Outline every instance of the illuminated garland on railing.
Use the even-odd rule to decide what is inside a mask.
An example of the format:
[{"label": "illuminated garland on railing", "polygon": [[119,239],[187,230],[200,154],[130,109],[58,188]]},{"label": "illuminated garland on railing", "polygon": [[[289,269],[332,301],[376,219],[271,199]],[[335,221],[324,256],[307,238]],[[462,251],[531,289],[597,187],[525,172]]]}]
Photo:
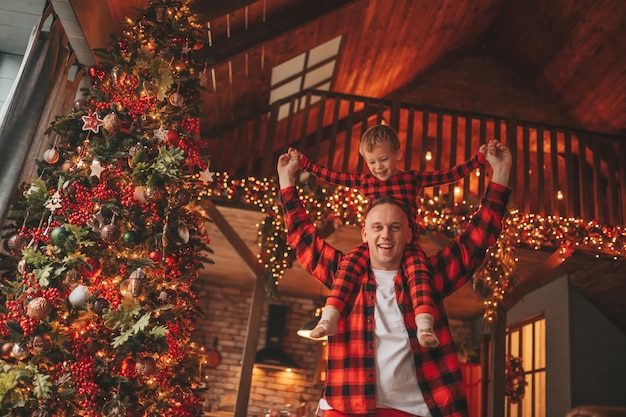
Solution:
[{"label": "illuminated garland on railing", "polygon": [[[503,230],[496,245],[488,251],[484,264],[474,277],[474,286],[483,295],[485,308],[485,319],[490,322],[495,319],[497,308],[515,285],[516,247],[523,245],[539,250],[544,247],[560,248],[562,254],[574,250],[585,250],[600,255],[611,256],[616,260],[621,259],[626,251],[626,232],[625,228],[601,225],[594,221],[520,213],[511,209],[504,220]],[[267,291],[276,296],[276,289],[286,269],[290,267],[294,259],[293,250],[287,243],[278,193],[279,187],[275,180],[249,178],[237,179],[218,173],[215,180],[207,191],[206,196],[258,207],[266,216],[259,226],[258,237],[259,252],[258,257],[266,272]],[[322,227],[331,222],[336,226],[362,224],[369,201],[356,190],[340,186],[314,187],[303,185],[298,187],[301,199],[316,226]],[[477,203],[465,202],[449,205],[444,197],[421,197],[421,228],[441,232],[450,237],[460,234],[467,224],[470,214],[476,210]]]}]

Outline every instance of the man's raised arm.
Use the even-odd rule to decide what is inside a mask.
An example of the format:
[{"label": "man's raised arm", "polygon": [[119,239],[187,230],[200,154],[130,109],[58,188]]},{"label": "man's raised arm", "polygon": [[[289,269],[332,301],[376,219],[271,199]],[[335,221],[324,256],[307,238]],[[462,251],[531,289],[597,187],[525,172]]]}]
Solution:
[{"label": "man's raised arm", "polygon": [[279,158],[277,168],[279,178],[280,192],[284,215],[284,219],[287,230],[287,237],[289,245],[295,249],[297,258],[303,268],[325,286],[330,287],[338,267],[342,254],[337,250],[325,242],[323,238],[319,236],[299,197],[295,184],[295,174],[300,166],[297,154],[284,153]]},{"label": "man's raised arm", "polygon": [[506,212],[506,207],[511,191],[508,187],[512,158],[510,149],[497,141],[492,141],[489,145],[486,157],[493,170],[493,174],[482,201],[481,205],[466,227],[463,233],[452,240],[450,244],[434,255],[428,258],[429,267],[433,275],[433,284],[445,297],[466,283],[483,262],[487,250],[496,243],[502,229],[502,220]]}]

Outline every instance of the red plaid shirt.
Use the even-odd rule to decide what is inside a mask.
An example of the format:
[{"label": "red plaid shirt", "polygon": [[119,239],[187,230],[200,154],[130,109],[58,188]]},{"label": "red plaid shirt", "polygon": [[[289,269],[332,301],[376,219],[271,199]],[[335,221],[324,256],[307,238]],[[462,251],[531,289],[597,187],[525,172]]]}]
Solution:
[{"label": "red plaid shirt", "polygon": [[418,209],[417,198],[422,188],[431,186],[435,186],[459,181],[468,175],[474,170],[485,164],[486,158],[480,151],[473,158],[444,171],[401,171],[384,182],[380,180],[370,173],[356,174],[338,172],[314,163],[304,156],[300,159],[300,167],[326,182],[358,189],[361,193],[371,201],[384,197],[392,198],[406,207],[407,212],[412,214],[409,218],[409,224],[413,233],[413,241],[417,243],[419,236],[419,229],[417,223]]},{"label": "red plaid shirt", "polygon": [[[461,371],[443,303],[443,298],[462,286],[467,282],[483,260],[487,249],[495,243],[501,231],[502,220],[510,192],[508,188],[490,182],[481,206],[462,234],[453,239],[447,247],[427,258],[428,267],[432,273],[433,302],[436,332],[441,343],[438,348],[422,348],[417,341],[415,323],[406,280],[396,276],[395,282],[397,302],[403,314],[413,353],[417,379],[425,401],[433,417],[449,416],[466,417],[468,413]],[[375,381],[374,311],[376,287],[374,275],[368,267],[369,273],[362,276],[357,284],[358,291],[354,291],[346,312],[339,320],[339,333],[329,339],[329,346],[324,397],[333,408],[345,413],[367,413],[376,410]],[[280,191],[283,203],[289,243],[296,251],[298,259],[303,268],[326,286],[330,288],[343,254],[328,244],[318,235],[300,200],[295,187],[289,187]]]}]

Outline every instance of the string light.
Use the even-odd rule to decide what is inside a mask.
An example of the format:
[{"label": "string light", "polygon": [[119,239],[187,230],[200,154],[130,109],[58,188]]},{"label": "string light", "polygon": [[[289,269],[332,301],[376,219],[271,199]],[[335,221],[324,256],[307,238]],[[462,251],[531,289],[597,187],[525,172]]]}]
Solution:
[{"label": "string light", "polygon": [[[616,261],[623,259],[626,252],[626,228],[619,226],[603,226],[594,221],[554,216],[542,216],[511,209],[503,221],[503,230],[495,246],[488,251],[483,266],[474,276],[474,287],[484,296],[485,320],[489,322],[495,321],[497,308],[514,288],[516,279],[515,271],[519,258],[514,254],[517,247],[524,246],[539,250],[545,247],[557,248],[563,261],[574,250],[582,250],[610,256]],[[293,249],[287,244],[285,227],[278,197],[279,186],[276,182],[266,179],[237,179],[217,173],[218,178],[206,192],[207,197],[239,201],[258,207],[267,216],[258,226],[257,242],[259,247],[258,262],[266,268],[268,281],[273,287],[269,290],[274,291],[294,258]],[[309,186],[297,189],[306,211],[316,225],[322,226],[331,220],[336,226],[362,224],[369,202],[358,190],[340,186],[333,188],[326,186],[317,188]],[[425,196],[420,199],[420,227],[426,230],[437,231],[452,237],[462,233],[469,219],[478,206],[477,202],[463,201],[449,208],[443,195]]]}]

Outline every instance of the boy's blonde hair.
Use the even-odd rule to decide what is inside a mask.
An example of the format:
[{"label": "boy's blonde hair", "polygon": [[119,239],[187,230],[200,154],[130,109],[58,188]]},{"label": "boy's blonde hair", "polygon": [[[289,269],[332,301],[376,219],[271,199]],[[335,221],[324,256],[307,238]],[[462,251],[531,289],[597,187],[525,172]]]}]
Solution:
[{"label": "boy's blonde hair", "polygon": [[391,149],[395,152],[400,151],[400,142],[396,131],[388,125],[384,124],[378,124],[367,129],[362,135],[359,147],[359,152],[363,157],[365,152],[372,152],[376,146],[381,143],[388,143]]}]

